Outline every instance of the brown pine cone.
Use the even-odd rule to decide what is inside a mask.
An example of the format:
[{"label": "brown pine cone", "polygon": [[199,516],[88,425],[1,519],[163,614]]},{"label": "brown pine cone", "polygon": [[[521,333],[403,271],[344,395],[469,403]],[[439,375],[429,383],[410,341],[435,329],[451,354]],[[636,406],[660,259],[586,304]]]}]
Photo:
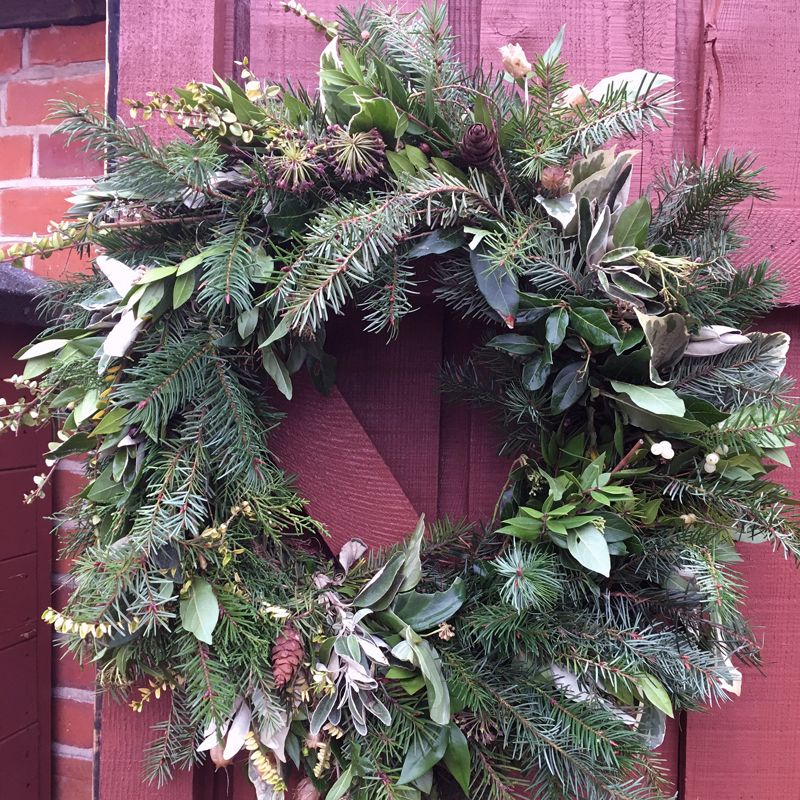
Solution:
[{"label": "brown pine cone", "polygon": [[462,138],[460,149],[461,156],[469,165],[481,168],[488,167],[492,162],[498,150],[498,143],[496,134],[491,128],[481,123],[474,123],[467,128]]},{"label": "brown pine cone", "polygon": [[277,638],[272,648],[271,657],[275,687],[281,689],[290,681],[303,659],[304,651],[302,640],[300,635],[291,623],[287,623]]}]

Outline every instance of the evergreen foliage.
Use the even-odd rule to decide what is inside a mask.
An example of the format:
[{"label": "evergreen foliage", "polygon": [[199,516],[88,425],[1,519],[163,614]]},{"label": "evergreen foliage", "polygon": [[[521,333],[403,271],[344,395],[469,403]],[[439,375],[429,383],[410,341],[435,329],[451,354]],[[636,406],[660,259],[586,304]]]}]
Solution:
[{"label": "evergreen foliage", "polygon": [[[160,115],[189,138],[158,145],[144,131],[68,101],[55,105],[62,131],[112,167],[93,187],[76,194],[70,215],[45,238],[10,248],[16,256],[73,247],[96,252],[93,275],[50,287],[43,304],[52,325],[18,356],[26,366],[11,382],[33,394],[3,408],[3,429],[55,420],[60,428],[30,499],[40,494],[58,460],[85,452],[89,483],[65,513],[65,551],[75,557],[73,594],[64,609],[44,612],[79,659],[96,661],[103,685],[132,694],[135,709],[166,692],[171,706],[147,750],[147,777],[160,783],[207,756],[221,767],[242,751],[260,798],[282,798],[291,764],[328,800],[418,800],[422,798],[656,800],[668,792],[657,753],[670,715],[726,700],[741,679],[732,657],[758,664],[759,650],[743,615],[744,587],[736,567],[738,541],[761,542],[800,559],[797,513],[786,489],[768,478],[800,428],[784,369],[789,337],[749,330],[774,305],[781,286],[765,263],[737,267],[739,203],[770,198],[751,156],[672,165],[659,177],[652,198],[628,202],[633,151],[615,152],[608,140],[639,135],[666,122],[675,100],[668,78],[639,70],[606,79],[591,89],[569,85],[560,55],[563,32],[531,65],[520,48],[504,48],[505,74],[481,66],[471,74],[454,56],[444,5],[428,4],[409,14],[364,6],[326,22],[291,2],[288,7],[335,38],[322,55],[318,95],[262,83],[244,66],[244,83],[197,84],[130,105],[143,118]],[[314,520],[269,451],[269,436],[281,419],[268,400],[275,390],[291,400],[293,375],[306,366],[322,392],[331,388],[335,360],[324,351],[326,321],[334,314],[361,312],[365,329],[396,337],[423,281],[433,282],[436,301],[480,324],[486,334],[466,359],[445,366],[442,390],[495,411],[514,461],[492,521],[421,523],[405,542],[369,555],[355,539],[334,560],[324,545],[324,520]]]}]

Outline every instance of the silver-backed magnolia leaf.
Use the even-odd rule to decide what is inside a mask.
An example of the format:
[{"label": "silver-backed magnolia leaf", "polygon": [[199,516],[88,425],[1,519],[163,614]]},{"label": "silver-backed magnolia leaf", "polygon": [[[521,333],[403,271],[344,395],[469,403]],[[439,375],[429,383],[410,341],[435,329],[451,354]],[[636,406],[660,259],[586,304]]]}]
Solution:
[{"label": "silver-backed magnolia leaf", "polygon": [[578,201],[574,193],[569,193],[559,198],[548,198],[538,195],[535,199],[546,212],[549,217],[560,225],[565,230],[575,218],[577,213]]},{"label": "silver-backed magnolia leaf", "polygon": [[651,352],[650,365],[650,378],[653,383],[662,386],[669,382],[662,378],[659,372],[663,369],[668,369],[682,358],[689,342],[689,337],[684,317],[677,313],[671,313],[661,316],[643,314],[637,310],[636,314],[644,333]]}]

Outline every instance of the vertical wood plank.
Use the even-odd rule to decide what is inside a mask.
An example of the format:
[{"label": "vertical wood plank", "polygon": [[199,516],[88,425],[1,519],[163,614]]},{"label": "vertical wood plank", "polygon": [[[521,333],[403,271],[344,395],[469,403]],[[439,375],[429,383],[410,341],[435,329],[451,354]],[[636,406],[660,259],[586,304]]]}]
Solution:
[{"label": "vertical wood plank", "polygon": [[233,6],[233,57],[231,67],[231,74],[238,80],[241,68],[236,62],[242,62],[243,58],[250,56],[251,44],[251,0],[232,0]]},{"label": "vertical wood plank", "polygon": [[[748,588],[747,614],[758,639],[763,641],[763,668],[759,669],[744,667],[742,695],[724,706],[704,714],[689,714],[686,743],[685,800],[752,800],[787,800],[800,796],[800,738],[795,734],[800,716],[800,618],[796,612],[800,601],[800,583],[796,566],[766,545],[741,544],[739,549],[743,558],[741,571]],[[765,330],[783,330],[791,334],[794,342],[800,341],[800,322],[794,309],[774,313],[761,327]],[[788,486],[796,497],[800,496],[800,470],[781,467],[774,475]],[[790,349],[787,372],[796,378],[800,376],[800,350],[796,345]]]},{"label": "vertical wood plank", "polygon": [[209,81],[213,79],[213,71],[224,72],[228,71],[223,63],[225,4],[223,0],[119,0],[119,63],[117,81],[121,112],[124,98],[144,98],[147,91],[169,91],[192,80]]},{"label": "vertical wood plank", "polygon": [[455,41],[455,50],[461,57],[470,69],[476,68],[480,55],[481,15],[482,0],[451,0],[448,4],[448,19]]}]

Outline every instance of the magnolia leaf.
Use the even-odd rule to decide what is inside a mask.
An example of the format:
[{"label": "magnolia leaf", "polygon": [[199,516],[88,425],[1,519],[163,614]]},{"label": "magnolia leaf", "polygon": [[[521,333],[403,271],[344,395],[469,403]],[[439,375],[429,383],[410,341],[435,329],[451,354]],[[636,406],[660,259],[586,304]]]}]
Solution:
[{"label": "magnolia leaf", "polygon": [[577,213],[578,203],[576,195],[572,193],[570,193],[558,198],[545,198],[540,195],[536,196],[535,200],[546,212],[549,217],[560,225],[562,229],[566,229],[575,218]]},{"label": "magnolia leaf", "polygon": [[555,413],[562,412],[578,401],[585,391],[588,384],[588,366],[582,362],[574,362],[561,369],[554,381],[552,389],[551,410]]},{"label": "magnolia leaf", "polygon": [[391,595],[389,602],[394,599],[402,581],[402,576],[397,580],[406,559],[405,553],[395,553],[389,560],[360,591],[353,600],[354,606],[358,608],[368,607],[373,608],[386,601],[386,596]]},{"label": "magnolia leaf", "polygon": [[661,746],[666,736],[666,714],[661,710],[649,704],[643,704],[640,718],[636,728],[637,733],[645,740],[646,745],[649,749],[654,750]]},{"label": "magnolia leaf", "polygon": [[449,738],[446,750],[442,759],[448,770],[455,779],[465,794],[469,796],[471,769],[471,756],[467,739],[455,722],[450,722],[449,727]]},{"label": "magnolia leaf", "polygon": [[598,346],[614,345],[620,341],[619,333],[602,309],[589,307],[583,308],[571,308],[569,314],[571,328],[589,343]]},{"label": "magnolia leaf", "polygon": [[[448,687],[442,673],[438,655],[428,641],[417,637],[418,641],[410,641],[415,663],[420,669],[425,680],[427,689],[430,719],[440,725],[447,725],[450,721],[450,699]],[[409,627],[406,631],[413,633]]]},{"label": "magnolia leaf", "polygon": [[684,401],[672,390],[668,388],[656,388],[645,386],[639,386],[612,380],[611,385],[616,392],[626,394],[631,401],[638,407],[651,413],[680,417],[684,416],[686,412]]},{"label": "magnolia leaf", "polygon": [[98,255],[95,259],[95,263],[99,270],[104,274],[120,297],[124,297],[131,289],[138,276],[138,272],[120,261],[104,255]]},{"label": "magnolia leaf", "polygon": [[416,631],[424,632],[437,627],[455,614],[462,605],[466,598],[466,588],[461,578],[456,578],[447,590],[427,594],[415,592],[404,592],[397,595],[392,611],[408,625]]},{"label": "magnolia leaf", "polygon": [[602,209],[597,221],[593,227],[586,246],[586,262],[591,265],[596,265],[607,249],[607,242],[611,221],[611,213],[607,206]]},{"label": "magnolia leaf", "polygon": [[406,755],[398,782],[399,785],[408,785],[426,773],[443,758],[449,743],[450,733],[449,727],[443,725],[439,730],[435,740],[423,740],[421,736],[415,737]]},{"label": "magnolia leaf", "polygon": [[649,299],[654,298],[658,296],[658,291],[644,280],[631,272],[625,271],[611,272],[611,279],[616,286],[635,297]]},{"label": "magnolia leaf", "polygon": [[619,262],[630,259],[630,257],[638,253],[638,248],[633,246],[619,246],[606,252],[600,260],[600,264],[610,264]]},{"label": "magnolia leaf", "polygon": [[576,161],[572,166],[572,174],[573,178],[572,183],[573,188],[580,184],[593,174],[607,169],[614,163],[616,156],[614,148],[610,148],[603,150],[598,150],[591,153],[583,158]]},{"label": "magnolia leaf", "polygon": [[498,313],[509,328],[513,328],[515,317],[519,304],[519,297],[517,277],[501,267],[495,268],[480,250],[474,250],[469,253],[472,268],[479,290],[491,308]]},{"label": "magnolia leaf", "polygon": [[615,94],[624,91],[629,102],[633,102],[653,90],[673,81],[671,77],[663,74],[650,72],[640,68],[604,78],[597,83],[588,94],[590,100],[601,101],[609,94]]},{"label": "magnolia leaf", "polygon": [[416,587],[422,576],[421,547],[425,531],[425,517],[423,513],[419,519],[416,527],[408,541],[404,550],[404,560],[401,571],[402,580],[399,591],[406,592]]},{"label": "magnolia leaf", "polygon": [[623,210],[616,223],[613,233],[613,243],[617,248],[628,247],[641,248],[645,246],[652,214],[651,206],[647,198],[642,197],[632,203]]},{"label": "magnolia leaf", "polygon": [[610,573],[610,557],[608,544],[602,534],[594,524],[590,523],[575,529],[569,530],[567,536],[567,546],[571,554],[577,561],[588,569],[608,577]]},{"label": "magnolia leaf", "polygon": [[144,324],[144,320],[138,318],[132,310],[125,310],[120,319],[108,334],[103,343],[103,351],[105,355],[112,357],[123,357],[135,341]]},{"label": "magnolia leaf", "polygon": [[345,572],[348,573],[350,569],[364,554],[368,549],[366,544],[361,539],[355,538],[345,543],[338,554],[338,558]]}]

